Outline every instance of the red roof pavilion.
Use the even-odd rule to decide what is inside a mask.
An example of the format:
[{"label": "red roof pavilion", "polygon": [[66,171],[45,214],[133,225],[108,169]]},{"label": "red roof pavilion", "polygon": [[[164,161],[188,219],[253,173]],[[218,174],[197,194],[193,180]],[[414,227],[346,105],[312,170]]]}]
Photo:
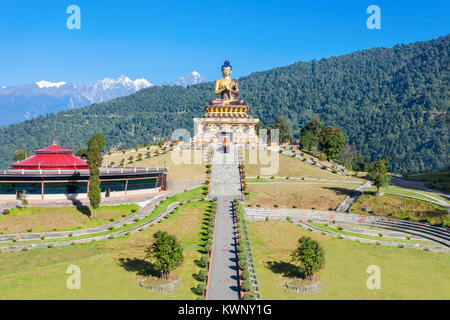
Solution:
[{"label": "red roof pavilion", "polygon": [[79,170],[88,169],[87,163],[83,160],[73,155],[73,151],[66,149],[60,147],[56,145],[53,145],[46,148],[34,151],[36,154],[24,160],[16,162],[11,165],[12,169],[39,170],[39,169],[46,170]]}]

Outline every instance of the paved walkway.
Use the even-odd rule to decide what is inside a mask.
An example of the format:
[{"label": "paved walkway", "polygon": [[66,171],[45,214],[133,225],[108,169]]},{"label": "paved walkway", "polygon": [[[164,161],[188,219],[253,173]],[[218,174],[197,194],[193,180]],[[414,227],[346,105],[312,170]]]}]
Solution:
[{"label": "paved walkway", "polygon": [[352,205],[362,194],[373,186],[371,182],[367,182],[362,185],[356,189],[352,191],[350,195],[345,198],[338,206],[336,209],[337,212],[340,213],[348,212]]},{"label": "paved walkway", "polygon": [[232,201],[236,198],[241,199],[240,180],[238,165],[238,149],[231,146],[230,153],[224,154],[221,148],[216,148],[213,156],[210,198],[217,197],[218,207],[216,218],[212,256],[209,275],[207,300],[239,300],[239,282],[237,260],[236,241],[236,237],[232,207]]},{"label": "paved walkway", "polygon": [[239,165],[238,152],[238,148],[232,145],[230,148],[229,153],[223,153],[222,147],[215,147],[215,149],[212,161],[212,174],[210,186],[210,193],[209,198],[219,197],[220,196],[233,197],[242,200],[242,194],[240,188],[240,177],[238,165]]},{"label": "paved walkway", "polygon": [[40,240],[42,235],[44,235],[46,239],[55,239],[88,235],[92,235],[110,230],[111,225],[115,228],[122,227],[125,223],[133,224],[135,217],[140,219],[144,218],[151,213],[156,205],[162,200],[174,194],[170,192],[165,192],[159,194],[151,199],[142,209],[137,212],[119,220],[114,222],[112,222],[95,227],[81,229],[77,229],[65,231],[58,231],[35,233],[21,233],[0,235],[0,243],[5,242],[12,242],[15,237],[18,241],[33,240]]}]

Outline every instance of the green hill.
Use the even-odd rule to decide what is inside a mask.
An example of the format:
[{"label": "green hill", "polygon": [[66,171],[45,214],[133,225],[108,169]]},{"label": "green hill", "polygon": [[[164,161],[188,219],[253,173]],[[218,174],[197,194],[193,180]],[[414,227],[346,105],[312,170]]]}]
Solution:
[{"label": "green hill", "polygon": [[[251,106],[250,113],[268,125],[279,115],[283,116],[295,135],[316,113],[326,125],[338,126],[345,132],[347,140],[369,160],[385,156],[391,157],[391,169],[396,172],[412,172],[441,169],[447,166],[449,161],[449,112],[450,103],[449,80],[449,54],[450,34],[439,39],[388,48],[376,48],[310,62],[301,62],[288,66],[251,74],[240,79],[241,96]],[[108,142],[108,147],[131,147],[153,140],[153,136],[169,137],[173,129],[186,128],[192,132],[193,128],[192,118],[203,115],[203,105],[212,97],[213,83],[204,83],[185,88],[164,86],[147,88],[129,96],[112,100],[108,102],[39,117],[22,123],[0,127],[0,165],[7,168],[15,150],[25,147],[28,151],[46,146],[55,141],[62,146],[76,150],[84,145],[88,137],[98,131],[103,132]]]}]

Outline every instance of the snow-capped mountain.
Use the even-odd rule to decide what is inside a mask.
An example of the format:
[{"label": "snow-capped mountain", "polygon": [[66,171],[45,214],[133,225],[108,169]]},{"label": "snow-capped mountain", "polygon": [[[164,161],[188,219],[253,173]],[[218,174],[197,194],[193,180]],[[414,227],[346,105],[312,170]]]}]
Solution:
[{"label": "snow-capped mountain", "polygon": [[[90,83],[86,82],[79,84],[70,83],[65,81],[53,82],[42,80],[34,83],[16,86],[6,87],[0,87],[0,125],[6,125],[30,119],[37,116],[89,105],[93,103],[98,103],[134,93],[139,90],[153,86],[154,85],[144,78],[134,80],[122,75],[117,79],[107,78]],[[186,86],[206,81],[198,72],[194,71],[187,75],[169,83],[169,85],[179,85]]]},{"label": "snow-capped mountain", "polygon": [[173,85],[180,85],[184,87],[186,87],[190,85],[198,84],[199,83],[204,82],[207,80],[202,76],[195,70],[193,71],[184,77],[181,77],[176,80],[171,82],[170,84]]}]

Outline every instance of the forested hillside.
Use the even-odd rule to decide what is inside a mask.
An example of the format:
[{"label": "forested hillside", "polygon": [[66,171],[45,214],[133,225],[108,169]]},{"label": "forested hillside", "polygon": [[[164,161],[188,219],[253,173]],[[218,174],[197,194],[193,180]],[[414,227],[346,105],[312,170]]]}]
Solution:
[{"label": "forested hillside", "polygon": [[[348,141],[369,160],[390,156],[391,160],[391,170],[398,172],[413,172],[445,168],[449,162],[449,114],[450,100],[449,77],[450,73],[449,54],[450,35],[435,40],[396,46],[392,48],[374,48],[341,56],[299,63],[263,72],[254,73],[240,79],[241,96],[251,107],[249,112],[269,126],[277,116],[281,116],[287,121],[294,136],[317,114],[324,124],[342,128]],[[108,147],[130,147],[153,141],[154,136],[169,137],[173,129],[182,128],[193,130],[192,118],[203,115],[203,106],[213,96],[213,83],[209,82],[184,88],[180,86],[165,86],[148,88],[131,95],[106,102],[33,119],[25,122],[0,128],[0,163],[3,168],[8,166],[15,150],[25,147],[29,152],[34,149],[45,147],[55,141],[63,147],[77,149],[84,146],[88,138],[95,132],[103,132],[108,142]]]}]

